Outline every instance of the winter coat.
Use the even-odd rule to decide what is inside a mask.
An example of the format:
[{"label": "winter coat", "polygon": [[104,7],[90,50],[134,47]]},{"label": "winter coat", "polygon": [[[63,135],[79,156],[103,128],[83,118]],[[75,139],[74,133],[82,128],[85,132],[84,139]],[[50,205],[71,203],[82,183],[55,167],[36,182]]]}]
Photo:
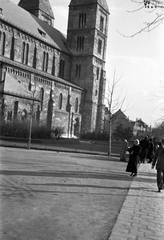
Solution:
[{"label": "winter coat", "polygon": [[126,173],[127,172],[137,173],[137,168],[139,157],[139,155],[141,151],[141,146],[139,145],[132,145],[134,146],[129,149],[128,150],[130,154],[128,164],[126,169]]},{"label": "winter coat", "polygon": [[159,169],[164,170],[164,146],[161,146],[157,148],[154,159],[152,164],[154,167],[156,163],[156,169]]},{"label": "winter coat", "polygon": [[150,142],[149,150],[147,156],[148,159],[152,159],[154,156],[154,143],[152,142]]},{"label": "winter coat", "polygon": [[142,148],[140,155],[141,160],[142,158],[146,158],[147,156],[147,154],[149,150],[149,141],[145,139],[140,141],[140,145]]}]

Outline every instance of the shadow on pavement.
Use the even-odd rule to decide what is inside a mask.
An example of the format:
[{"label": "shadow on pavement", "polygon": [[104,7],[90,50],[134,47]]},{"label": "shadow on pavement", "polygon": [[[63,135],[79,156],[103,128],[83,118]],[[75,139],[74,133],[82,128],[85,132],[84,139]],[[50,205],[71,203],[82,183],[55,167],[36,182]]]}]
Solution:
[{"label": "shadow on pavement", "polygon": [[[96,155],[84,155],[86,156],[82,155],[79,155],[78,158],[81,159],[88,159],[96,161],[101,161],[99,160],[110,162],[108,161],[112,162],[110,161],[118,162],[122,162],[123,164],[123,161],[120,161],[120,157],[118,156],[113,156],[109,158],[108,156]],[[71,158],[76,158],[78,157],[77,156],[74,155],[72,155]],[[125,163],[127,164],[126,161]]]},{"label": "shadow on pavement", "polygon": [[77,178],[81,178],[100,179],[108,179],[124,181],[128,181],[130,180],[126,173],[114,173],[110,172],[104,173],[95,172],[91,172],[75,171],[77,172],[71,171],[46,171],[48,172],[40,171],[26,171],[8,170],[0,170],[0,174],[3,175],[9,175],[28,176],[47,177],[60,177]]}]

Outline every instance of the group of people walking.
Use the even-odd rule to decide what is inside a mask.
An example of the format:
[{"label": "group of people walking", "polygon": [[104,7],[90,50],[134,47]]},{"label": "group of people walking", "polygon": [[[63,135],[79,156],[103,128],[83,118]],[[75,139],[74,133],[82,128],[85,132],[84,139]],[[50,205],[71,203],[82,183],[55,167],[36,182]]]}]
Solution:
[{"label": "group of people walking", "polygon": [[126,172],[130,172],[131,173],[130,176],[137,176],[138,163],[145,163],[147,162],[152,164],[152,168],[154,168],[156,164],[157,176],[157,181],[158,191],[160,192],[164,187],[164,139],[161,141],[157,143],[147,136],[146,135],[144,139],[140,141],[137,139],[134,140],[134,143],[132,147],[128,147],[129,156],[129,160],[127,165]]}]

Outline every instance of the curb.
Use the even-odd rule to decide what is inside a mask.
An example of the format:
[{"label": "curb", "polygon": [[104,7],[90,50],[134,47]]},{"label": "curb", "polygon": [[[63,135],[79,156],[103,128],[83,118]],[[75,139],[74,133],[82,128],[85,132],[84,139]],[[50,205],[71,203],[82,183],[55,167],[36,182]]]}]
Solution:
[{"label": "curb", "polygon": [[[56,149],[48,147],[39,147],[31,146],[30,149],[26,149],[28,148],[26,146],[22,146],[18,145],[15,143],[7,144],[6,142],[5,144],[1,143],[0,142],[0,147],[4,147],[19,148],[24,149],[31,150],[35,150],[52,151],[60,153],[58,152],[72,153],[70,152],[75,153],[83,154],[96,155],[106,156],[108,157],[107,153],[103,152],[97,152],[82,150],[75,149],[69,148],[71,149],[67,148],[63,148],[57,147]],[[119,159],[120,155],[118,154],[111,154],[111,157],[118,157]]]}]

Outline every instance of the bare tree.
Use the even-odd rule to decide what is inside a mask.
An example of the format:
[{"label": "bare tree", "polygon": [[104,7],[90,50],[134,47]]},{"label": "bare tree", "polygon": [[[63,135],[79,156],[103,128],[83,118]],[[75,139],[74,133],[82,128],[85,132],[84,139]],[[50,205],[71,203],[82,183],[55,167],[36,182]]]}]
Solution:
[{"label": "bare tree", "polygon": [[143,27],[138,31],[133,34],[132,34],[128,36],[123,34],[118,31],[119,33],[125,37],[134,37],[134,36],[139,34],[143,32],[149,32],[153,30],[163,23],[164,17],[164,0],[131,0],[131,2],[135,3],[137,6],[138,7],[134,9],[136,10],[130,11],[127,12],[132,13],[145,9],[145,11],[149,14],[153,15],[153,17],[151,21],[149,22],[145,22]]},{"label": "bare tree", "polygon": [[[126,97],[127,99],[127,94],[123,94],[123,87],[119,87],[120,79],[121,81],[122,76],[118,77],[116,73],[116,70],[114,70],[113,77],[112,81],[108,83],[108,88],[106,94],[106,101],[108,109],[108,114],[109,132],[109,140],[108,155],[110,158],[111,154],[111,147],[112,129],[112,121],[114,118],[114,113],[118,111],[118,110],[123,108],[123,106],[125,103]],[[124,110],[121,111],[125,111],[125,108]]]},{"label": "bare tree", "polygon": [[162,140],[160,139],[164,138],[164,121],[160,122],[162,123],[156,123],[155,127],[153,129],[153,133],[154,137],[158,139],[158,140]]}]

